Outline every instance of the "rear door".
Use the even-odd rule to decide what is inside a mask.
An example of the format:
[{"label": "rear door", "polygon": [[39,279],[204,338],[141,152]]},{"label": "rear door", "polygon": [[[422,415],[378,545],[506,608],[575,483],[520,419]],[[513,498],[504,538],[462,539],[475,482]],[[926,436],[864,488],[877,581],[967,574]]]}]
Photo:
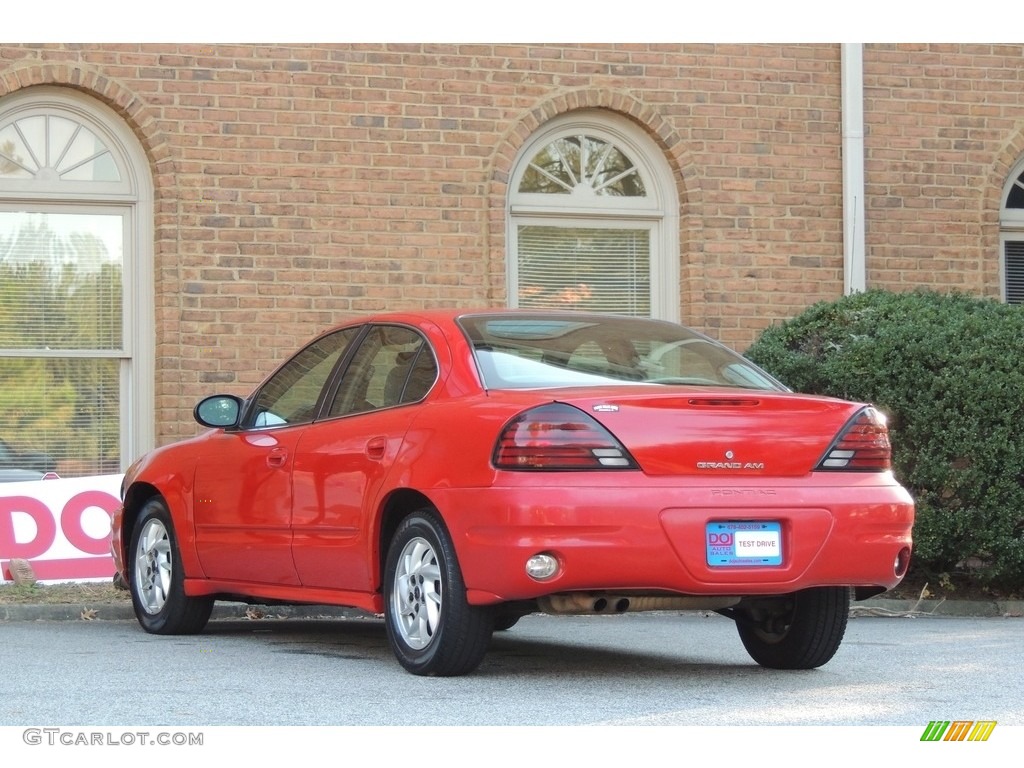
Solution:
[{"label": "rear door", "polygon": [[365,592],[374,588],[370,562],[372,505],[389,473],[418,408],[437,379],[436,356],[424,337],[412,328],[396,325],[378,325],[368,329],[325,409],[325,419],[303,433],[294,467],[293,548],[295,565],[302,585]]}]

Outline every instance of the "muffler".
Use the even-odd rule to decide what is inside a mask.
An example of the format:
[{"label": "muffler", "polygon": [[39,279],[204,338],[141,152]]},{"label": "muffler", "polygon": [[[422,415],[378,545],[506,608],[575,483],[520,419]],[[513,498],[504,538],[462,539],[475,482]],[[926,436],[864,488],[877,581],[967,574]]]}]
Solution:
[{"label": "muffler", "polygon": [[740,602],[741,598],[737,596],[656,596],[577,593],[568,593],[545,596],[537,599],[538,609],[547,614],[570,615],[618,614],[629,612],[687,610],[704,610],[715,611],[734,606]]}]

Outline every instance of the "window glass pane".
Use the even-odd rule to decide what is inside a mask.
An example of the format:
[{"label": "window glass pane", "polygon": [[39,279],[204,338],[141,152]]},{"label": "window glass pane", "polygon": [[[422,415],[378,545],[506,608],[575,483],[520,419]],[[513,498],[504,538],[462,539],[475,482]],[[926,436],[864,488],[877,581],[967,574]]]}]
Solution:
[{"label": "window glass pane", "polygon": [[55,170],[61,181],[119,182],[122,176],[107,145],[97,134],[77,121],[55,115],[25,117],[0,127],[0,178],[31,178],[42,169],[49,168]]},{"label": "window glass pane", "polygon": [[1005,290],[1007,303],[1016,304],[1024,304],[1024,241],[1006,241],[1004,255],[1005,259],[1004,268],[1006,285]]},{"label": "window glass pane", "polygon": [[123,267],[123,217],[116,214],[75,214],[17,211],[0,211],[0,349],[120,350],[123,346],[122,295]]},{"label": "window glass pane", "polygon": [[631,382],[647,383],[708,385],[780,391],[781,386],[736,353],[713,341],[678,325],[640,318],[577,315],[573,317],[520,313],[514,316],[465,315],[459,321],[472,345],[486,387],[494,389],[572,386]]},{"label": "window glass pane", "polygon": [[[421,398],[432,384],[436,373],[433,358],[422,337],[412,329],[396,326],[380,326],[373,329],[362,342],[346,372],[330,410],[330,416],[348,415],[391,406]],[[412,382],[411,375],[414,367],[418,368],[418,379]],[[422,363],[416,360],[422,349]]]},{"label": "window glass pane", "polygon": [[1011,187],[1006,200],[1006,208],[1011,209],[1024,209],[1024,175],[1021,175]]},{"label": "window glass pane", "polygon": [[325,336],[306,347],[277,371],[266,383],[258,394],[249,418],[250,425],[258,428],[288,424],[304,423],[312,421],[316,414],[316,405],[332,371],[352,340],[358,335],[359,328],[352,328]]},{"label": "window glass pane", "polygon": [[68,146],[73,142],[77,133],[86,129],[76,122],[59,116],[50,116],[47,125],[47,154],[43,161],[46,165],[58,167],[66,154]]},{"label": "window glass pane", "polygon": [[79,125],[69,144],[59,148],[59,154],[50,157],[62,180],[89,181],[119,181],[119,175],[111,156],[104,143],[94,133]]},{"label": "window glass pane", "polygon": [[17,179],[31,178],[37,168],[20,135],[12,123],[0,129],[0,178]]},{"label": "window glass pane", "polygon": [[98,156],[71,168],[67,171],[61,173],[61,179],[67,181],[118,181],[120,177],[110,152],[104,152]]},{"label": "window glass pane", "polygon": [[550,308],[575,309],[645,316],[651,312],[650,249],[650,231],[646,229],[621,229],[543,226],[528,225],[518,227],[518,306],[526,308]]},{"label": "window glass pane", "polygon": [[36,170],[46,165],[46,132],[47,124],[44,116],[34,116],[17,120],[14,127],[16,135],[20,138],[20,146],[25,151],[24,163],[30,170]]},{"label": "window glass pane", "polygon": [[518,191],[525,193],[566,194],[609,196],[642,197],[647,194],[638,170],[630,158],[614,145],[601,139],[589,136],[571,136],[554,140],[532,158],[520,182]]},{"label": "window glass pane", "polygon": [[13,470],[40,472],[55,471],[62,477],[115,473],[120,472],[120,359],[42,358],[0,357],[0,451],[0,471]]}]

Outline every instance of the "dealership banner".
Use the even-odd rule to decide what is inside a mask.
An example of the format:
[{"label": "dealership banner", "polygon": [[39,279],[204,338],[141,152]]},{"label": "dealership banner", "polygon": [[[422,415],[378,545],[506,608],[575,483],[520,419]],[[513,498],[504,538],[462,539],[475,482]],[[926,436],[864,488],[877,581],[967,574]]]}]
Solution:
[{"label": "dealership banner", "polygon": [[118,508],[122,474],[76,478],[4,483],[0,484],[0,580],[11,580],[10,561],[14,558],[28,560],[39,582],[46,583],[111,580],[115,572],[110,551],[110,516]]}]

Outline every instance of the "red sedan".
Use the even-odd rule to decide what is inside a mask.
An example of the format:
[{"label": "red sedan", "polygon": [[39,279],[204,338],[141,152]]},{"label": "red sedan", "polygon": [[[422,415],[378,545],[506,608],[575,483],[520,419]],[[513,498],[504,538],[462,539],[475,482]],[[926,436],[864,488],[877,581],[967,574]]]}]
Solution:
[{"label": "red sedan", "polygon": [[870,405],[792,393],[756,366],[707,337],[673,323],[557,311],[480,311],[397,313],[355,320],[319,336],[287,361],[247,398],[216,395],[197,404],[194,417],[209,430],[191,439],[155,450],[137,461],[125,475],[122,509],[114,516],[112,550],[120,573],[130,586],[137,619],[149,633],[176,634],[202,631],[217,598],[352,606],[383,615],[389,643],[400,664],[416,675],[455,675],[470,672],[482,662],[492,631],[509,628],[526,613],[616,613],[638,610],[714,610],[735,620],[740,639],[753,659],[768,668],[805,669],[823,665],[836,653],[845,631],[850,599],[865,599],[898,585],[910,562],[914,502],[890,472],[891,450],[884,416]]}]

